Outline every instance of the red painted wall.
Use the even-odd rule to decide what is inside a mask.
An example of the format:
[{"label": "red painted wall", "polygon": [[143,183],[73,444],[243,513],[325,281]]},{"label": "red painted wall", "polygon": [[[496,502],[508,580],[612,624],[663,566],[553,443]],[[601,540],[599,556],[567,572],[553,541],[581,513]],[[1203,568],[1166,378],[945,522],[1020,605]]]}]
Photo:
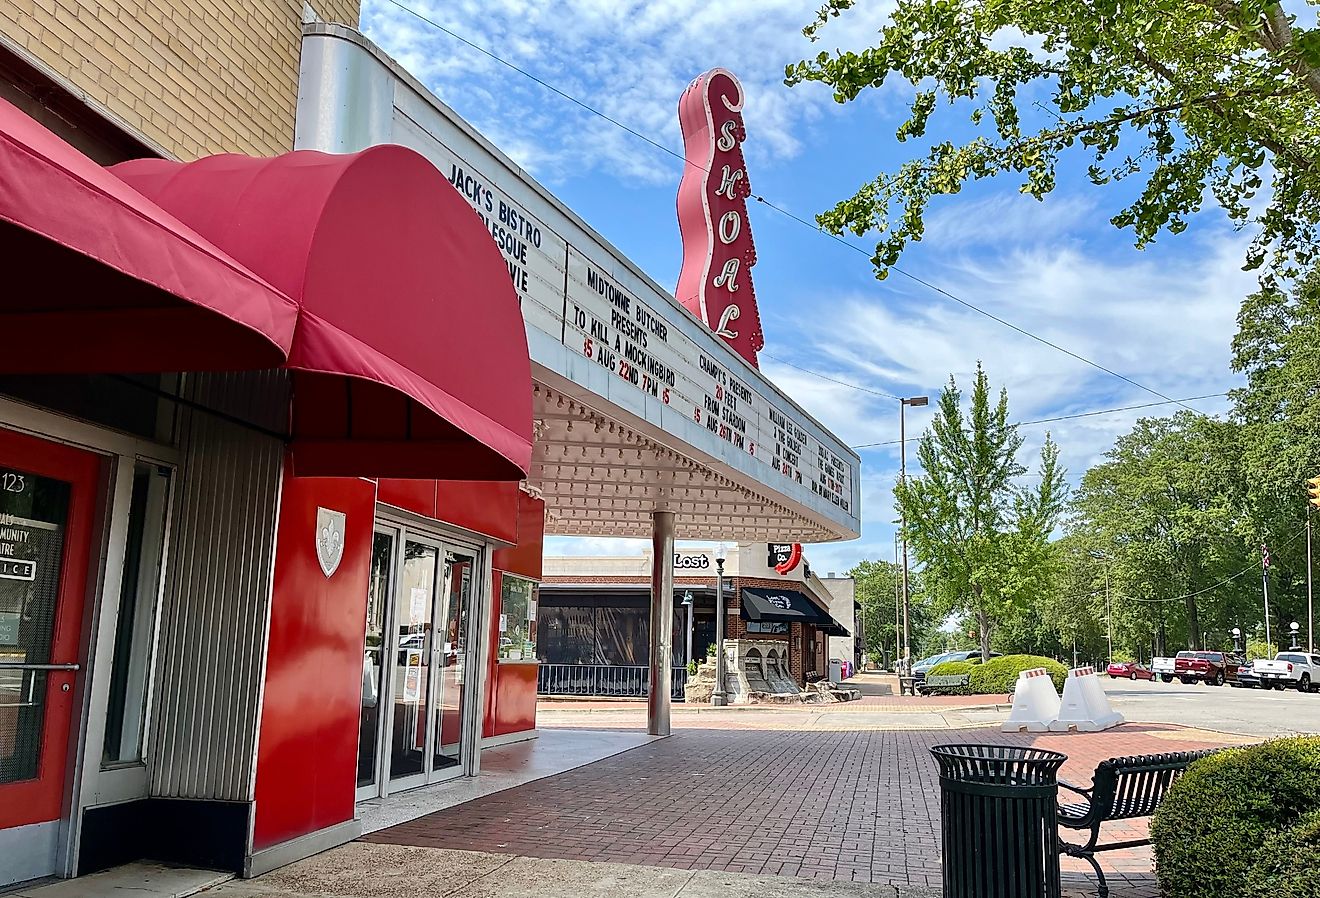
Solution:
[{"label": "red painted wall", "polygon": [[[278,527],[266,679],[257,762],[254,849],[264,848],[352,819],[354,810],[365,612],[377,485],[369,481],[349,478],[299,478],[291,476],[287,464]],[[318,506],[346,513],[344,554],[337,570],[327,579],[317,560],[315,536]]]},{"label": "red painted wall", "polygon": [[510,543],[518,542],[519,522],[519,497],[524,495],[513,482],[409,480],[381,479],[379,483],[379,498],[382,502]]}]

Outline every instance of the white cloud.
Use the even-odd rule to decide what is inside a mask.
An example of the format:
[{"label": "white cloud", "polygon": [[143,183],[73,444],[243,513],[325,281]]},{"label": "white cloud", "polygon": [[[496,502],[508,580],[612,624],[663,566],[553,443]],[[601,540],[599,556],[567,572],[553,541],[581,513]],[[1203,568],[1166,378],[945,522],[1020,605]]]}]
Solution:
[{"label": "white cloud", "polygon": [[[800,151],[802,128],[834,105],[828,89],[814,83],[790,89],[783,84],[784,66],[820,51],[800,31],[815,15],[816,3],[791,0],[710,4],[696,0],[641,2],[587,0],[542,5],[521,0],[401,0],[409,8],[631,128],[681,153],[676,106],[691,78],[717,64],[737,73],[747,93],[748,153],[751,164],[791,158]],[[656,183],[671,183],[682,164],[386,0],[366,0],[361,15],[363,30],[418,78],[539,178],[553,183],[567,175],[600,169],[620,178]],[[868,45],[893,5],[887,1],[856,9],[830,25],[827,47],[853,48]]]}]

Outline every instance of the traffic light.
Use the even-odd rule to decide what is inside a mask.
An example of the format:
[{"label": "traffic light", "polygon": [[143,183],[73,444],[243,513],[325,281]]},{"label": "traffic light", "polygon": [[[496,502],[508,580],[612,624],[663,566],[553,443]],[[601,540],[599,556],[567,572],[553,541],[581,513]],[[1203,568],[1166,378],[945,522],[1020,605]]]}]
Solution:
[{"label": "traffic light", "polygon": [[1308,501],[1312,506],[1320,507],[1320,476],[1307,479],[1309,497]]}]

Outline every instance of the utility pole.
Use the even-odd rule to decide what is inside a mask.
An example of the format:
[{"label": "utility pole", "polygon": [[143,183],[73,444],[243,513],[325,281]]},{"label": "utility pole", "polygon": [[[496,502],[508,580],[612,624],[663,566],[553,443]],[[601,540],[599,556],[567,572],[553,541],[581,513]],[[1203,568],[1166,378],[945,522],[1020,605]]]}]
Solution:
[{"label": "utility pole", "polygon": [[1320,507],[1320,476],[1311,478],[1307,481],[1309,494],[1306,524],[1307,548],[1307,621],[1308,652],[1315,652],[1312,580],[1312,554],[1311,527],[1312,507]]},{"label": "utility pole", "polygon": [[1112,636],[1112,609],[1110,593],[1110,571],[1108,561],[1105,568],[1106,578],[1106,601],[1107,623],[1107,634],[1108,652],[1107,665],[1113,663]]},{"label": "utility pole", "polygon": [[[902,596],[904,663],[904,673],[910,673],[911,663],[909,616],[909,563],[906,539],[905,518],[900,505],[900,530],[902,545]],[[929,398],[925,396],[900,399],[900,484],[905,485],[906,477],[905,409],[909,406],[916,407],[928,406]]]},{"label": "utility pole", "polygon": [[1269,554],[1266,544],[1262,544],[1262,580],[1264,603],[1265,637],[1268,652],[1272,646],[1271,636],[1268,585]]}]

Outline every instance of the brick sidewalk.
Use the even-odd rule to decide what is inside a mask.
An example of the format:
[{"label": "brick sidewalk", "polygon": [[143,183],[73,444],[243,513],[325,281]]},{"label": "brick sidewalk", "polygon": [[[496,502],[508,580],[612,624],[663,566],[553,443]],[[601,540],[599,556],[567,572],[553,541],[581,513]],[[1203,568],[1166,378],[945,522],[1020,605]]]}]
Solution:
[{"label": "brick sidewalk", "polygon": [[[1105,733],[1027,736],[987,729],[953,732],[864,730],[828,732],[685,729],[672,737],[575,770],[372,834],[372,842],[497,852],[537,858],[558,858],[905,885],[940,886],[939,798],[930,746],[952,741],[1034,746],[1062,751],[1069,756],[1062,778],[1086,785],[1097,761],[1112,756],[1209,747],[1229,742],[1229,737],[1159,725],[1127,725]],[[1149,850],[1111,853],[1102,863],[1111,872],[1114,898],[1142,898],[1154,894]],[[1090,869],[1065,858],[1065,871]],[[1144,823],[1121,830],[1141,832]]]}]

